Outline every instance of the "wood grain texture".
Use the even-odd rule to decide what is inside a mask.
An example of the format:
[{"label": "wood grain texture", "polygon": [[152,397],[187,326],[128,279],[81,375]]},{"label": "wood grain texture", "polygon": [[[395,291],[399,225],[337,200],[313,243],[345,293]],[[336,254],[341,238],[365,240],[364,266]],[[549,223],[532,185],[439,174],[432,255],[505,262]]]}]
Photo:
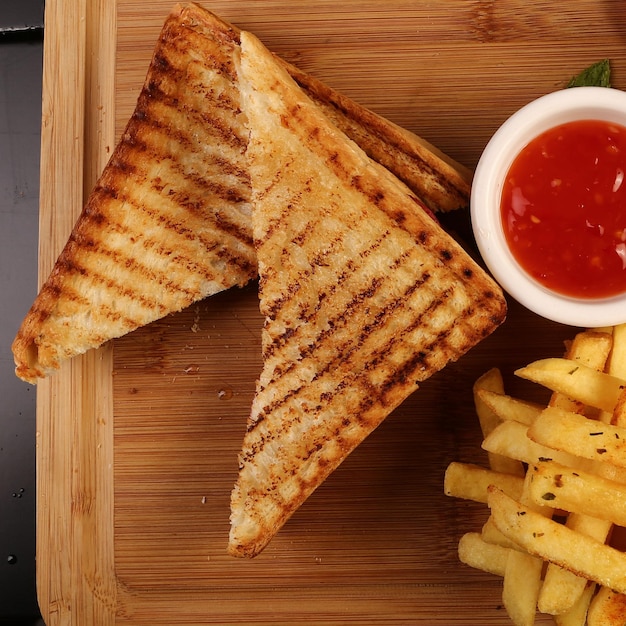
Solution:
[{"label": "wood grain texture", "polygon": [[[226,557],[229,495],[236,475],[238,453],[260,363],[260,324],[255,285],[216,296],[75,360],[38,387],[38,595],[47,626],[215,624],[509,624],[501,607],[500,580],[459,565],[455,548],[462,532],[479,527],[485,513],[480,507],[446,498],[442,491],[444,469],[451,460],[484,462],[471,396],[471,383],[490,366],[501,366],[509,392],[534,395],[538,391],[511,376],[514,369],[537,357],[562,354],[562,343],[574,330],[538,319],[512,302],[508,322],[483,344],[426,383],[385,422],[299,510],[261,556],[250,562]],[[563,86],[572,75],[603,56],[612,60],[615,87],[626,87],[626,18],[621,0],[589,0],[560,4],[544,1],[388,0],[320,0],[313,2],[216,0],[202,3],[220,16],[254,32],[273,50],[379,113],[426,138],[471,168],[489,137],[510,113],[536,96]],[[132,111],[161,25],[173,4],[172,0],[47,0],[46,13],[41,185],[40,278],[47,276],[94,181]],[[462,233],[467,221],[454,216]]]},{"label": "wood grain texture", "polygon": [[[112,356],[111,345],[101,351],[90,353],[67,364],[56,377],[42,382],[37,391],[37,478],[38,482],[37,545],[37,587],[40,606],[48,624],[111,624],[116,611],[113,555],[112,406]],[[111,69],[115,56],[115,10],[100,3],[79,1],[70,5],[60,2],[47,2],[45,29],[42,134],[39,275],[44,280],[65,242],[82,207],[85,196],[105,162],[107,137],[110,143],[114,138],[114,127],[101,112],[112,111],[114,94]],[[41,555],[54,555],[54,567]]]}]

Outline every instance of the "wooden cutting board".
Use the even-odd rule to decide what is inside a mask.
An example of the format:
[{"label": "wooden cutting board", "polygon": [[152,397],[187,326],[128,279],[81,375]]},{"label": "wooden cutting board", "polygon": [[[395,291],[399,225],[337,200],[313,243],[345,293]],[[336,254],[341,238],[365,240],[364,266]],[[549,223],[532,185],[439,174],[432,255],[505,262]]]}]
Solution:
[{"label": "wooden cutting board", "polygon": [[[500,580],[458,564],[456,546],[461,533],[481,526],[484,508],[446,498],[442,493],[443,471],[451,460],[484,462],[471,396],[472,381],[493,365],[502,368],[509,393],[538,394],[511,375],[514,369],[536,357],[558,355],[575,330],[543,321],[511,302],[510,318],[491,338],[421,387],[343,465],[293,517],[261,556],[251,562],[227,558],[228,500],[237,469],[237,456],[259,365],[259,318],[254,285],[210,299],[73,361],[38,387],[38,525],[37,552],[39,601],[46,624],[80,626],[204,624],[509,624],[501,605]],[[611,58],[615,87],[626,88],[626,17],[621,0],[557,3],[523,0],[386,0],[249,1],[219,0],[202,3],[220,16],[259,35],[270,48],[365,105],[426,138],[469,167],[474,167],[488,138],[510,113],[536,96],[560,88],[574,74],[599,58]],[[40,276],[45,279],[135,103],[158,32],[173,3],[169,0],[49,0],[46,4],[41,183]]]}]

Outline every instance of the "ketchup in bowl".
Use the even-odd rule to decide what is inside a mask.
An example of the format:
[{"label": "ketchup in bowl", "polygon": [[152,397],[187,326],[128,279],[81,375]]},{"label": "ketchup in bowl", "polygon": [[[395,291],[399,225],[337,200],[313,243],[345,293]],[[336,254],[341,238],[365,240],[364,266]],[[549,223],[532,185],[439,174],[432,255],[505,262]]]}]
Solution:
[{"label": "ketchup in bowl", "polygon": [[504,234],[511,252],[524,270],[537,281],[549,289],[575,298],[605,298],[626,292],[626,127],[605,120],[583,119],[560,124],[543,132],[528,143],[512,162],[503,183],[500,209]]},{"label": "ketchup in bowl", "polygon": [[576,87],[555,91],[532,100],[516,111],[500,125],[485,146],[476,168],[472,184],[470,207],[473,234],[483,261],[505,292],[533,312],[549,320],[578,327],[596,328],[626,323],[626,91],[602,87]]}]

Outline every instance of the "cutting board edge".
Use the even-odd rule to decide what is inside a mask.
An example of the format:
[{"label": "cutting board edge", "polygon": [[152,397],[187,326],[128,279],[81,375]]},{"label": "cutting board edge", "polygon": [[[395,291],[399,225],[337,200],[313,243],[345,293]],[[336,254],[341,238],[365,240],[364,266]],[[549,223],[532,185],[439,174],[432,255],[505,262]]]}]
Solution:
[{"label": "cutting board edge", "polygon": [[[73,360],[52,377],[39,383],[37,391],[37,534],[36,543],[37,565],[36,582],[39,607],[46,624],[74,626],[91,623],[107,626],[115,623],[116,595],[113,555],[113,484],[111,479],[113,446],[112,355],[110,346]],[[116,2],[112,0],[51,0],[46,3],[42,104],[39,282],[45,281],[82,208],[86,194],[103,168],[114,139],[114,76],[116,45]]]}]

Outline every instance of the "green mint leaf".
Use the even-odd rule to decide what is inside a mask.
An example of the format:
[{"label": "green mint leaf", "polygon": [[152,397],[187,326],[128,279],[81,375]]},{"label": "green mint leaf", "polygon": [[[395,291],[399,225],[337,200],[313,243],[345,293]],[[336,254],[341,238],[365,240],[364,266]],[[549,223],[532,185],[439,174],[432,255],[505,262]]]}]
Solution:
[{"label": "green mint leaf", "polygon": [[593,86],[606,87],[610,87],[610,64],[608,59],[604,59],[593,64],[584,70],[578,75],[573,77],[567,85],[567,87]]}]

